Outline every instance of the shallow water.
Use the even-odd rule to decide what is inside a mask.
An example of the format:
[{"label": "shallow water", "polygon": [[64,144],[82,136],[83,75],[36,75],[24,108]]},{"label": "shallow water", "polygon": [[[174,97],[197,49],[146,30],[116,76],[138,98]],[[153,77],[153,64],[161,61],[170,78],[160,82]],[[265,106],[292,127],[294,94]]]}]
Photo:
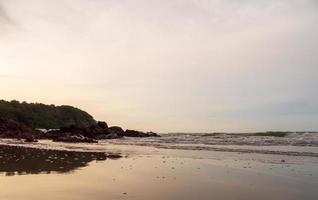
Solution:
[{"label": "shallow water", "polygon": [[[40,199],[57,200],[75,200],[129,199],[143,200],[169,199],[173,200],[186,199],[198,199],[202,200],[219,199],[223,200],[239,199],[318,199],[318,157],[296,156],[214,151],[198,150],[163,149],[147,146],[125,145],[118,145],[114,144],[98,149],[102,152],[111,150],[116,153],[120,153],[124,157],[117,159],[107,159],[101,154],[91,152],[98,147],[87,145],[88,152],[84,150],[83,144],[64,144],[56,143],[60,150],[30,149],[26,150],[20,147],[0,147],[0,200],[36,200]],[[41,140],[42,144],[36,145],[48,148],[50,142]],[[69,151],[76,148],[76,152]]]}]

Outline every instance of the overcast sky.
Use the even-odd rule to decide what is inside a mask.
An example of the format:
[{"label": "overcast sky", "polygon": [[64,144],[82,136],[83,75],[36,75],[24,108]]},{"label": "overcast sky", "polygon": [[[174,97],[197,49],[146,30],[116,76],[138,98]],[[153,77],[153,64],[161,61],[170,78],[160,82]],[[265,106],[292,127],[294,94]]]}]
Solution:
[{"label": "overcast sky", "polygon": [[14,99],[60,105],[65,104],[73,105],[89,112],[98,120],[105,120],[111,125],[119,125],[125,128],[166,132],[258,131],[269,130],[318,130],[318,0],[312,0],[150,0],[0,0],[0,98],[8,100]]}]

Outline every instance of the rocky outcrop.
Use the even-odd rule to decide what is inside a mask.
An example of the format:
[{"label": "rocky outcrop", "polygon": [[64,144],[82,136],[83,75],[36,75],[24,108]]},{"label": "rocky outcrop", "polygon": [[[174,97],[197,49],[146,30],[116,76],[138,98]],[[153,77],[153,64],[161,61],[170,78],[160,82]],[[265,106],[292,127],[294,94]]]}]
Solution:
[{"label": "rocky outcrop", "polygon": [[140,131],[132,130],[128,130],[128,129],[124,132],[124,136],[129,137],[160,137],[159,135],[153,132],[149,132],[145,133]]},{"label": "rocky outcrop", "polygon": [[96,122],[98,123],[87,128],[82,128],[74,126],[62,127],[60,130],[50,131],[46,133],[44,138],[49,139],[53,139],[53,141],[70,142],[95,142],[96,140],[111,139],[115,139],[125,137],[158,137],[159,135],[153,132],[149,132],[145,133],[140,131],[132,130],[128,130],[124,131],[121,127],[117,126],[108,127],[107,122]]},{"label": "rocky outcrop", "polygon": [[124,136],[129,137],[146,137],[148,136],[144,133],[140,131],[132,130],[127,129],[124,133]]},{"label": "rocky outcrop", "polygon": [[111,126],[113,127],[109,127],[108,129],[111,134],[115,134],[119,137],[123,137],[124,136],[124,132],[125,132],[121,127],[117,126]]},{"label": "rocky outcrop", "polygon": [[148,136],[149,137],[161,137],[161,136],[154,132],[151,131],[146,133]]},{"label": "rocky outcrop", "polygon": [[0,117],[0,138],[10,138],[23,139],[27,142],[36,142],[36,140],[42,137],[42,132],[33,130],[30,128],[22,124],[12,120],[6,119]]},{"label": "rocky outcrop", "polygon": [[92,140],[101,139],[106,139],[110,138],[110,133],[106,122],[97,122],[97,124],[95,125],[91,125],[90,127],[84,128],[79,127],[72,125],[67,127],[63,127],[58,130],[48,131],[48,132],[44,134],[44,138],[47,139],[52,139],[53,141],[74,142],[96,142]]},{"label": "rocky outcrop", "polygon": [[64,142],[82,142],[93,143],[98,140],[109,139],[116,139],[124,137],[160,137],[159,135],[153,132],[149,132],[145,133],[140,131],[132,130],[128,130],[124,131],[121,127],[117,126],[108,127],[106,122],[98,122],[97,124],[87,128],[81,128],[74,126],[64,127],[59,130],[52,131],[46,132],[44,138],[48,139],[52,139],[53,141]]},{"label": "rocky outcrop", "polygon": [[124,131],[121,127],[117,126],[108,127],[107,122],[98,122],[94,125],[84,128],[73,125],[66,127],[62,127],[58,130],[46,131],[48,132],[37,131],[15,121],[2,118],[0,118],[0,138],[10,138],[23,139],[28,142],[35,142],[39,139],[49,139],[58,142],[81,143],[95,143],[99,140],[106,139],[116,139],[124,137],[158,137],[159,135],[155,133],[151,132],[144,133],[144,132],[133,130],[128,130]]},{"label": "rocky outcrop", "polygon": [[108,129],[108,126],[106,122],[99,121],[98,123],[97,121],[97,126],[103,129]]}]

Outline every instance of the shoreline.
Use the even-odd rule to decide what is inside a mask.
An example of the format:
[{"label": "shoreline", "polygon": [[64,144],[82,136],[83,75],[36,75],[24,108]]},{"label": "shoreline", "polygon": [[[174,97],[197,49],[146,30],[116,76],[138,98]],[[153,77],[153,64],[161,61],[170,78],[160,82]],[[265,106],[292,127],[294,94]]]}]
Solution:
[{"label": "shoreline", "polygon": [[166,146],[161,144],[155,144],[149,145],[145,144],[121,143],[111,142],[115,140],[102,140],[97,143],[89,144],[91,143],[74,143],[54,142],[49,140],[43,139],[35,143],[24,142],[23,140],[13,139],[0,139],[0,145],[15,146],[23,147],[28,148],[33,148],[47,150],[52,150],[88,152],[102,152],[107,153],[108,150],[112,151],[110,147],[116,147],[113,149],[120,149],[119,146],[126,147],[130,147],[134,148],[139,147],[147,147],[157,149],[195,151],[225,152],[239,153],[246,154],[258,154],[279,155],[286,156],[309,157],[318,157],[318,147],[308,147],[286,146],[265,146],[241,145],[178,145],[178,144]]},{"label": "shoreline", "polygon": [[[42,155],[42,151],[38,149],[30,155],[32,159],[27,164],[11,165],[0,163],[0,169],[4,169],[0,175],[0,198],[8,200],[39,200],[45,195],[48,200],[60,199],[64,200],[71,199],[91,199],[95,200],[110,199],[118,200],[122,199],[145,200],[149,199],[160,200],[164,199],[175,200],[180,199],[191,200],[195,199],[208,200],[212,198],[232,200],[236,199],[284,199],[288,200],[305,199],[313,200],[317,197],[316,189],[318,185],[318,174],[317,170],[318,158],[310,157],[261,154],[196,150],[162,149],[147,146],[111,145],[102,151],[121,153],[122,157],[117,159],[92,159],[91,152],[79,152],[75,150],[75,153],[62,151]],[[11,155],[12,162],[20,162],[14,154],[3,153],[1,155]],[[15,185],[25,183],[22,188],[14,191]],[[44,152],[51,152],[51,150],[44,150]],[[3,174],[6,169],[9,173]],[[77,156],[65,156],[69,154]],[[17,165],[23,168],[17,169]],[[7,159],[7,156],[1,159]]]}]

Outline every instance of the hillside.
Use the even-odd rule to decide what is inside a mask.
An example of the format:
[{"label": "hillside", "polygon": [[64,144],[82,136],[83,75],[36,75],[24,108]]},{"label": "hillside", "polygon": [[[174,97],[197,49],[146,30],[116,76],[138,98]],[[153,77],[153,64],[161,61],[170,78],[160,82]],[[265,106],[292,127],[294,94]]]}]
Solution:
[{"label": "hillside", "polygon": [[15,101],[10,101],[0,100],[0,117],[11,119],[24,124],[28,126],[33,128],[37,128],[54,129],[71,125],[75,125],[79,127],[86,127],[96,123],[92,116],[86,112],[74,107],[70,106],[62,105],[64,106],[47,105],[39,103],[30,103]]}]

